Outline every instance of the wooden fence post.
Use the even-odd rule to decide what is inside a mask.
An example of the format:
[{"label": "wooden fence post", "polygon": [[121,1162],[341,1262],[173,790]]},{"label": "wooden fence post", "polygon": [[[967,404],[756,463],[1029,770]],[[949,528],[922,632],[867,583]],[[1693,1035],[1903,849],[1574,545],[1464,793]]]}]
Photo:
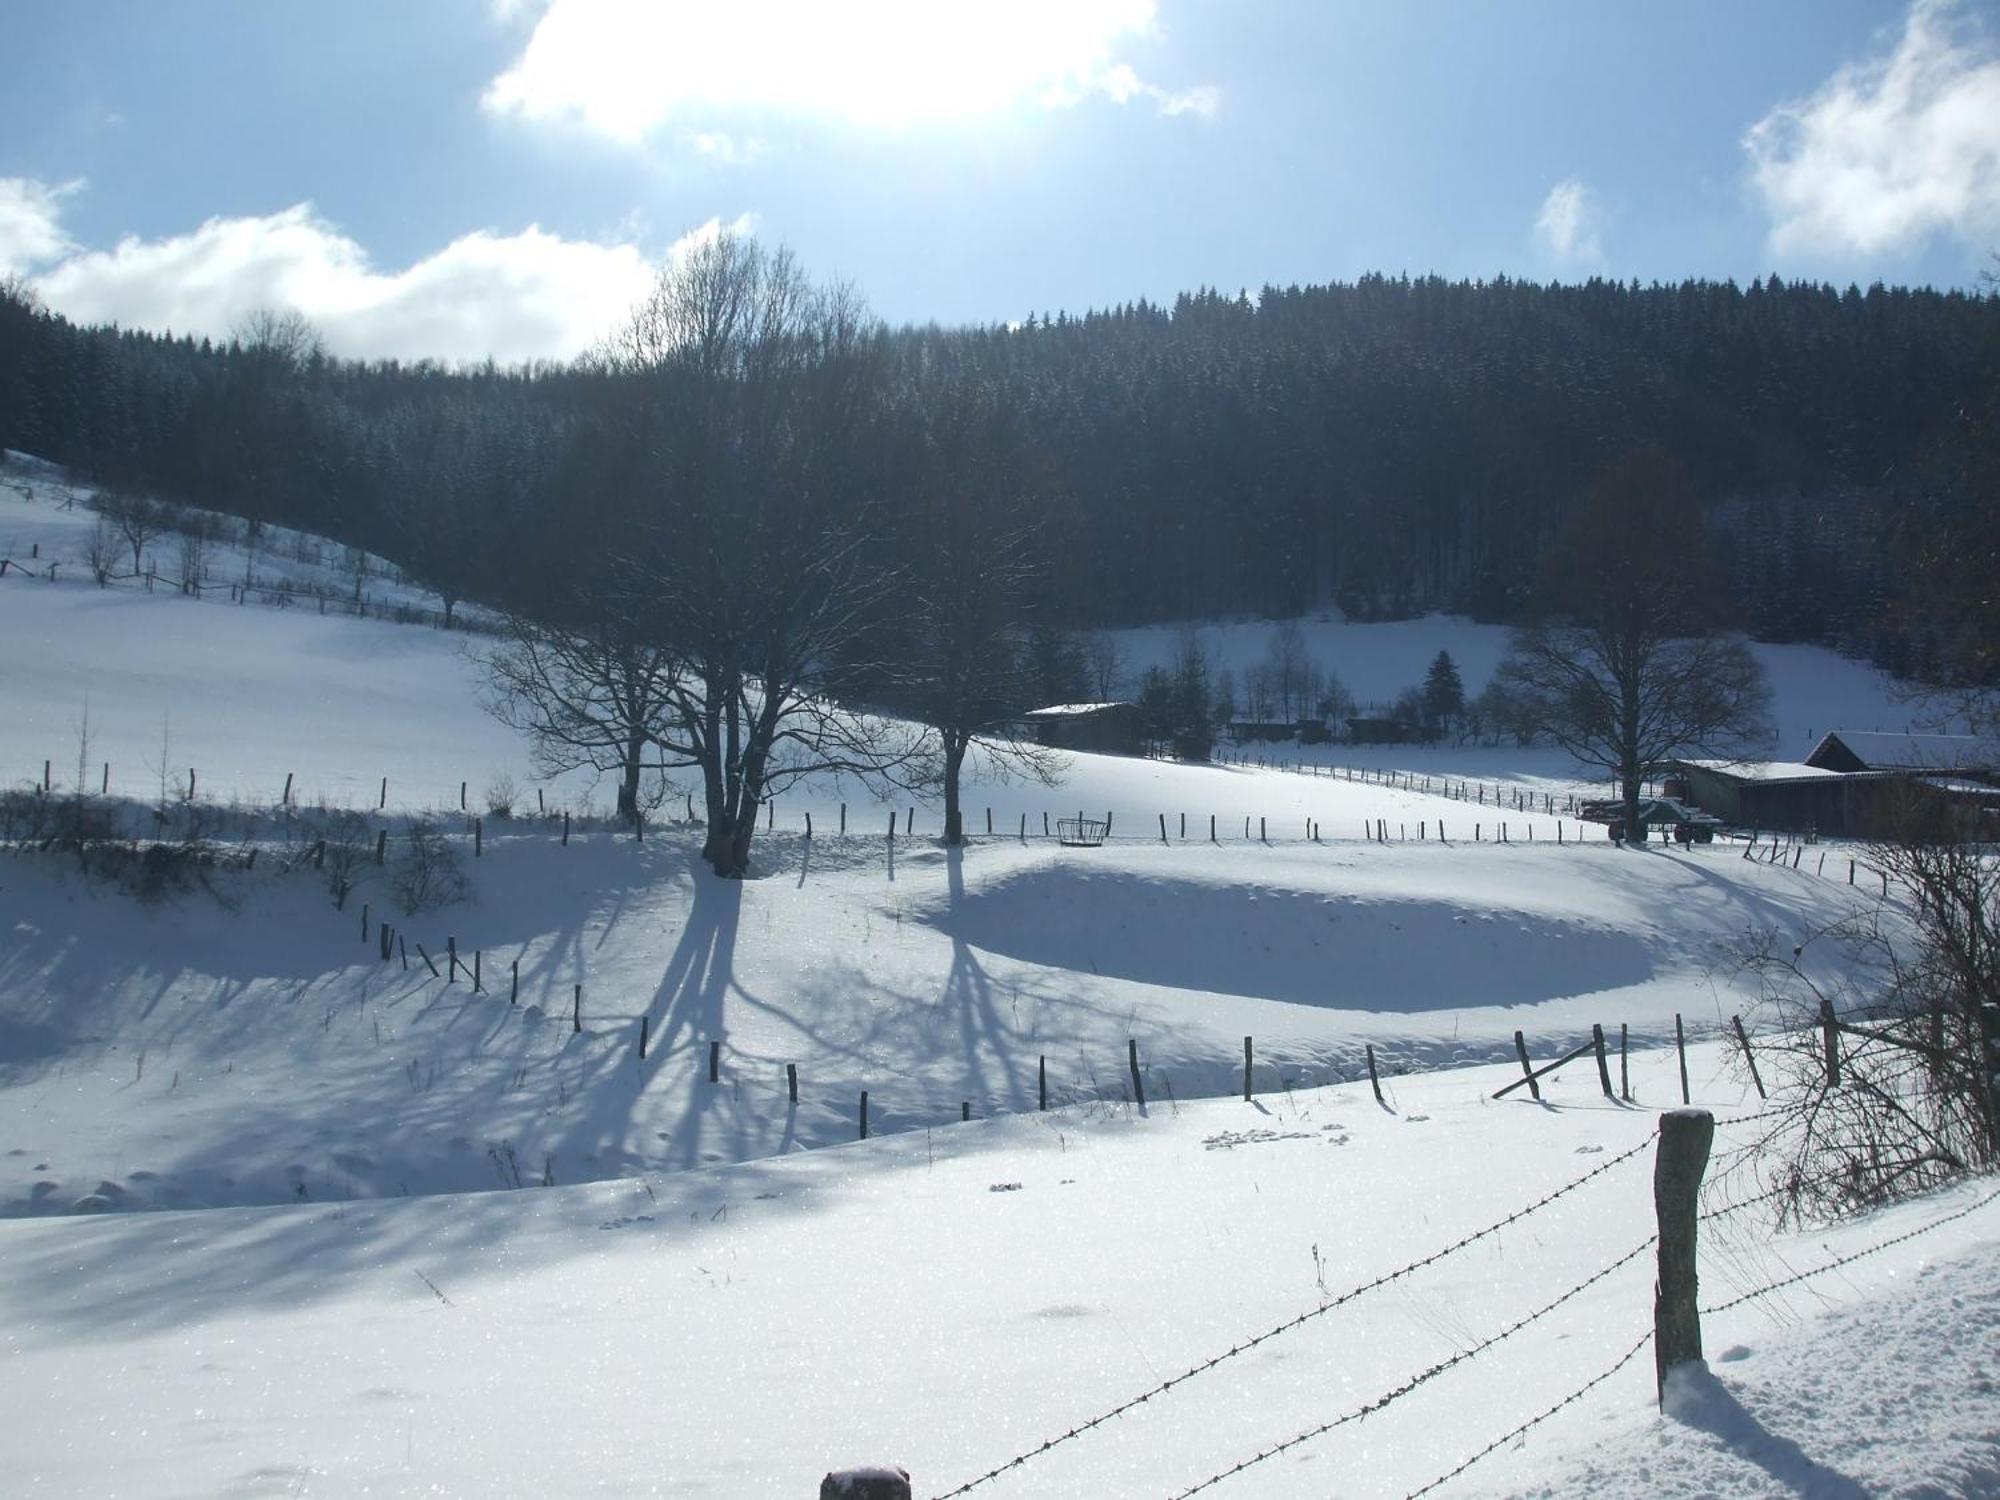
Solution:
[{"label": "wooden fence post", "polygon": [[1140,1063],[1136,1039],[1128,1039],[1128,1060],[1135,1102],[1142,1109],[1146,1106]]},{"label": "wooden fence post", "polygon": [[719,1040],[711,1040],[709,1052],[708,1077],[710,1083],[719,1083],[719,1067],[720,1045]]},{"label": "wooden fence post", "polygon": [[642,1014],[638,1047],[638,1057],[641,1062],[646,1059],[649,1036],[649,1017]]},{"label": "wooden fence post", "polygon": [[384,865],[386,858],[386,849],[387,829],[380,829],[378,833],[375,855],[375,861],[378,866]]},{"label": "wooden fence post", "polygon": [[786,1067],[787,1075],[788,1097],[789,1103],[795,1106],[798,1101],[798,1090],[797,1067],[796,1063],[787,1063]]},{"label": "wooden fence post", "polygon": [[579,981],[573,985],[573,1033],[581,1033],[581,985]]},{"label": "wooden fence post", "polygon": [[1605,1036],[1601,1024],[1594,1023],[1592,1028],[1596,1059],[1603,1095],[1609,1099],[1615,1098],[1609,1075]]},{"label": "wooden fence post", "polygon": [[388,778],[385,776],[381,778],[378,800],[378,811],[386,809],[386,794]]},{"label": "wooden fence post", "polygon": [[[290,806],[294,776],[294,773],[288,772],[281,799],[281,806]],[[108,784],[108,762],[106,768],[106,779]]]},{"label": "wooden fence post", "polygon": [[865,1140],[869,1138],[868,1091],[864,1090],[860,1093],[859,1114],[859,1139]]},{"label": "wooden fence post", "polygon": [[1048,1097],[1046,1055],[1040,1055],[1038,1066],[1038,1109],[1045,1112],[1048,1107]]},{"label": "wooden fence post", "polygon": [[510,1006],[516,1005],[518,1001],[519,959],[512,959],[510,989]]},{"label": "wooden fence post", "polygon": [[563,813],[561,841],[562,846],[566,847],[570,839],[571,821],[570,811],[566,808]]},{"label": "wooden fence post", "polygon": [[1251,1102],[1253,1097],[1253,1040],[1251,1036],[1245,1035],[1244,1043],[1243,1095],[1245,1102]]},{"label": "wooden fence post", "polygon": [[447,982],[456,982],[458,973],[459,963],[456,949],[455,936],[448,936],[447,943],[449,977]]},{"label": "wooden fence post", "polygon": [[1684,1029],[1680,1013],[1676,1013],[1676,1038],[1681,1089],[1684,1106],[1691,1102],[1687,1065]]},{"label": "wooden fence post", "polygon": [[1732,1017],[1732,1024],[1741,1047],[1760,1100],[1769,1099],[1756,1065],[1753,1052],[1743,1024],[1739,1014]]},{"label": "wooden fence post", "polygon": [[1714,1116],[1705,1110],[1681,1109],[1662,1114],[1654,1180],[1658,1236],[1658,1271],[1654,1315],[1657,1388],[1663,1401],[1666,1376],[1675,1365],[1703,1359],[1698,1303],[1697,1248],[1698,1194],[1714,1137]]},{"label": "wooden fence post", "polygon": [[474,822],[475,858],[483,857],[483,819],[475,817]]},{"label": "wooden fence post", "polygon": [[1621,1023],[1621,1044],[1620,1048],[1621,1066],[1620,1078],[1621,1088],[1621,1098],[1626,1102],[1632,1102],[1632,1097],[1629,1080],[1629,1023]]},{"label": "wooden fence post", "polygon": [[1840,1086],[1841,1077],[1837,1020],[1830,1000],[1823,1000],[1820,1007],[1819,1020],[1822,1032],[1827,1088]]},{"label": "wooden fence post", "polygon": [[1366,1048],[1366,1058],[1369,1077],[1375,1099],[1378,1104],[1385,1103],[1379,1079],[1374,1049],[1371,1043]]},{"label": "wooden fence post", "polygon": [[1541,1092],[1531,1064],[1526,1046],[1523,1032],[1517,1029],[1513,1035],[1518,1056],[1530,1094],[1538,1102],[1541,1098]]}]

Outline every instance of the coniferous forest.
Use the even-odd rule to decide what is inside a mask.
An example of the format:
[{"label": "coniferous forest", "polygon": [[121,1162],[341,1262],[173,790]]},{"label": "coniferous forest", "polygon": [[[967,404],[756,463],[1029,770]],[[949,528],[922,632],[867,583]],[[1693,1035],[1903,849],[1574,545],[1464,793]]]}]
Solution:
[{"label": "coniferous forest", "polygon": [[[2000,356],[2000,299],[1969,293],[1761,282],[1551,285],[1372,277],[1350,284],[1196,294],[1006,327],[872,330],[873,399],[850,435],[857,526],[880,567],[921,568],[920,491],[951,481],[912,456],[917,415],[948,391],[978,391],[1014,448],[1003,467],[1034,559],[1025,600],[1038,619],[1069,628],[1335,608],[1362,620],[1445,609],[1505,621],[1529,598],[1540,556],[1597,469],[1633,448],[1663,449],[1692,480],[1707,544],[1747,629],[1763,639],[1826,642],[1909,675],[1930,674],[1933,631],[1905,581],[1942,526],[1982,505],[1965,477],[1992,471],[1967,445],[1988,444]],[[645,528],[654,488],[611,360],[512,369],[350,362],[327,356],[310,328],[284,317],[255,318],[227,343],[69,324],[19,284],[0,290],[0,444],[68,464],[96,480],[317,531],[392,557],[448,599],[519,600]]]}]

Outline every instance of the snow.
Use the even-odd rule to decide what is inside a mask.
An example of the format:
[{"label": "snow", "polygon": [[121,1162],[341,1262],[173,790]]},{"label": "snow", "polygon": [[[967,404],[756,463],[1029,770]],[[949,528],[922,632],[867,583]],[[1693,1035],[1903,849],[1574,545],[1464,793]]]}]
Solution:
[{"label": "snow", "polygon": [[1831,732],[1828,739],[1838,739],[1871,769],[1978,769],[1990,765],[1994,759],[1993,747],[1975,735],[1867,732],[1842,729]]},{"label": "snow", "polygon": [[1840,778],[1843,773],[1798,762],[1716,759],[1689,759],[1679,763],[1722,773],[1734,779],[1746,782],[1769,783],[1834,779]]},{"label": "snow", "polygon": [[[148,804],[194,765],[204,805],[272,803],[290,771],[300,800],[373,811],[389,776],[389,830],[438,807],[472,882],[467,904],[405,919],[373,865],[339,912],[309,865],[308,810],[258,824],[258,865],[212,871],[211,888],[145,906],[32,850],[0,850],[0,1491],[44,1495],[806,1494],[829,1469],[905,1467],[928,1496],[1001,1468],[975,1495],[1169,1495],[1277,1449],[1211,1488],[1216,1495],[1409,1494],[1610,1369],[1650,1325],[1654,1112],[1681,1104],[1674,1022],[1689,1022],[1692,1100],[1721,1117],[1708,1198],[1701,1271],[1711,1365],[1678,1373],[1662,1414],[1646,1352],[1449,1483],[1450,1495],[2000,1493],[1995,1327],[2000,1207],[1977,1182],[1849,1224],[1779,1234],[1735,1157],[1756,1108],[1722,1028],[1753,999],[1731,958],[1754,934],[1803,932],[1873,905],[1865,888],[1712,848],[1619,850],[1572,820],[1456,800],[1415,786],[1318,772],[1070,756],[1062,786],[988,782],[967,791],[973,846],[947,851],[847,782],[815,781],[785,798],[742,883],[706,875],[695,830],[663,820],[644,841],[490,816],[473,859],[457,786],[531,780],[523,746],[484,714],[464,639],[425,629],[14,577],[0,581],[0,629],[10,641],[0,783],[76,780],[85,700],[91,737],[81,776]],[[1633,1104],[1605,1097],[1588,1055],[1501,1101],[1518,1028],[1538,1060],[1572,1049],[1597,1025],[1630,1035]],[[1447,638],[1476,691],[1483,628],[1433,621],[1351,629],[1406,686]],[[1885,703],[1848,662],[1785,647],[1797,668],[1787,712],[1851,723]],[[1536,753],[1436,748],[1424,768],[1559,789],[1567,773]],[[60,546],[73,514],[0,494],[0,545]],[[1112,816],[1106,848],[1058,848],[1041,816]],[[428,973],[450,940],[482,962],[484,992]],[[362,939],[362,906],[406,930],[411,968]],[[578,777],[542,786],[550,807],[584,805],[594,788]],[[1129,1099],[1129,1044],[1138,1045],[1147,1103]],[[1241,1099],[1244,1037],[1254,1038],[1253,1101]]]}]

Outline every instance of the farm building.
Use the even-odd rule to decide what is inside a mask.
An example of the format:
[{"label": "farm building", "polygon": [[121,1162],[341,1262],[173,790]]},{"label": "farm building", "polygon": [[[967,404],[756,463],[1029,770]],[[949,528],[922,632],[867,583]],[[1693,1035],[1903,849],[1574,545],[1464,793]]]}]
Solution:
[{"label": "farm building", "polygon": [[1993,747],[1978,737],[1967,735],[1851,731],[1841,730],[1827,733],[1804,761],[1807,766],[1842,773],[1879,772],[1944,772],[1967,773],[1983,778],[1992,776],[1996,762]]},{"label": "farm building", "polygon": [[1972,736],[1836,731],[1826,735],[1802,762],[1702,760],[1677,760],[1666,767],[1669,789],[1734,826],[1833,836],[1886,837],[1910,826],[1912,816],[1942,816],[1964,828],[2000,825],[2000,778],[1995,777],[1991,748]]},{"label": "farm building", "polygon": [[1055,705],[1028,711],[1022,721],[1041,745],[1070,750],[1137,755],[1143,753],[1136,706],[1130,701]]}]

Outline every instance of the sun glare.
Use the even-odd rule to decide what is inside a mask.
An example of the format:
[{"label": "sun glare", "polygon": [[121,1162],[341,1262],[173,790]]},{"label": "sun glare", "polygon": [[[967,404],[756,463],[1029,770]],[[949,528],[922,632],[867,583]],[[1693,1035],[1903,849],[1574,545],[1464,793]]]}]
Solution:
[{"label": "sun glare", "polygon": [[814,116],[885,128],[977,118],[1019,106],[1063,108],[1095,94],[1120,103],[1146,98],[1168,113],[1213,109],[1213,90],[1170,91],[1146,82],[1120,49],[1155,34],[1153,0],[1007,0],[1003,3],[939,3],[935,0],[882,0],[839,8],[812,0],[771,0],[732,6],[660,5],[634,0],[554,0],[513,67],[496,79],[484,99],[489,110],[531,119],[566,118],[630,143],[665,125],[704,127],[724,115]]}]

